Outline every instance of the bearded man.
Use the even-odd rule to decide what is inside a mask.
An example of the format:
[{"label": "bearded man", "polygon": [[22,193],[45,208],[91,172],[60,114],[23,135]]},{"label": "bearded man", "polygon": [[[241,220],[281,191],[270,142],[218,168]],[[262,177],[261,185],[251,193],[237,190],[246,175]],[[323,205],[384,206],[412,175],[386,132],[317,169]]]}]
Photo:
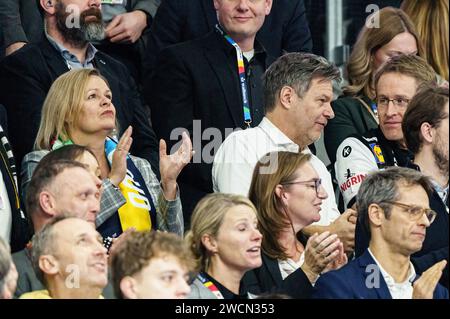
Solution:
[{"label": "bearded man", "polygon": [[126,67],[121,63],[98,50],[92,45],[91,41],[99,41],[105,37],[105,30],[102,22],[101,5],[101,0],[40,0],[40,5],[44,15],[45,25],[45,38],[41,41],[23,47],[13,54],[5,58],[0,65],[0,84],[2,88],[0,95],[0,103],[4,105],[7,111],[10,140],[17,162],[21,163],[23,157],[32,150],[40,121],[42,105],[49,89],[54,80],[62,74],[72,69],[83,68],[97,68],[108,81],[113,95],[112,101],[116,108],[119,127],[123,130],[132,125],[134,134],[131,153],[149,160],[152,166],[153,171],[158,172],[158,146],[155,135],[146,116],[146,111],[143,105],[135,83]]}]

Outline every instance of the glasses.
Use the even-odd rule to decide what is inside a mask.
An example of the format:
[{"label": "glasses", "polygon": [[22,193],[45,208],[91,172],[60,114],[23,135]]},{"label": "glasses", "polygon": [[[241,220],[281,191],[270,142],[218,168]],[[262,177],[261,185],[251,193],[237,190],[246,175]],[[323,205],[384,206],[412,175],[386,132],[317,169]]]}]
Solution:
[{"label": "glasses", "polygon": [[435,220],[437,213],[431,209],[425,208],[418,206],[410,205],[394,201],[387,201],[384,203],[386,203],[403,208],[410,216],[412,220],[418,220],[425,214],[430,224]]},{"label": "glasses", "polygon": [[378,106],[387,107],[389,103],[389,102],[393,102],[394,105],[398,107],[405,107],[409,104],[410,100],[410,99],[403,98],[399,97],[399,98],[390,99],[385,97],[382,97],[377,99],[377,104]]},{"label": "glasses", "polygon": [[[299,181],[287,182],[280,184],[283,185],[292,185],[294,184],[307,185],[309,184],[310,186],[315,188],[316,194],[318,197],[319,195],[319,189],[322,184],[322,179],[318,178],[320,179],[316,179],[308,181]],[[311,183],[314,183],[314,185],[311,185]]]}]

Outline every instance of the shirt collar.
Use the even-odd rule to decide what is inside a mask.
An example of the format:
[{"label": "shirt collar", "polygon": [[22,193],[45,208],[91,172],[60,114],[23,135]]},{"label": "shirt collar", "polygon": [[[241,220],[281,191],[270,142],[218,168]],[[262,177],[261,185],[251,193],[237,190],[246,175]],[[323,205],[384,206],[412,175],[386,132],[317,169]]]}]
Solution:
[{"label": "shirt collar", "polygon": [[82,64],[74,54],[73,54],[66,48],[61,44],[57,42],[54,38],[49,35],[45,29],[45,35],[54,48],[59,52],[65,60],[72,63],[76,63],[84,66],[90,64],[93,60],[95,56],[98,51],[92,44],[93,43],[88,42],[88,45],[86,53],[86,58],[84,64]]},{"label": "shirt collar", "polygon": [[396,283],[394,279],[381,265],[372,253],[369,247],[368,250],[370,254],[376,263],[388,287],[392,287],[394,285],[402,285],[407,283],[408,282],[412,284],[414,280],[416,277],[416,273],[413,265],[410,260],[409,265],[409,274],[407,278],[404,282],[400,283]]},{"label": "shirt collar", "polygon": [[291,140],[278,128],[266,117],[264,117],[258,126],[259,128],[263,130],[272,141],[274,144],[282,146],[287,149],[291,152],[299,152],[299,145],[298,145]]}]

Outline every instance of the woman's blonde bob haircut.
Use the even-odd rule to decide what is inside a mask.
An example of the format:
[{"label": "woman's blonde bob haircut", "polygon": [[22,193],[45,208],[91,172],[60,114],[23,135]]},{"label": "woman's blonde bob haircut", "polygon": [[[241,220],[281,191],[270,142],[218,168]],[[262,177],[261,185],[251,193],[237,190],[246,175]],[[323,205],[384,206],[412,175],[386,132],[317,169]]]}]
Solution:
[{"label": "woman's blonde bob haircut", "polygon": [[42,149],[51,150],[52,143],[55,139],[59,138],[64,141],[71,139],[69,132],[73,124],[77,122],[85,97],[85,92],[89,79],[93,76],[97,76],[103,79],[109,88],[108,81],[100,75],[98,70],[87,68],[89,69],[82,69],[72,70],[62,75],[56,79],[50,88],[43,105],[40,124],[35,143],[35,149],[39,150]]},{"label": "woman's blonde bob haircut", "polygon": [[256,208],[249,199],[241,195],[237,195],[218,193],[213,193],[206,196],[198,202],[193,212],[191,219],[191,229],[186,233],[185,240],[192,252],[196,261],[196,266],[198,271],[205,271],[209,268],[211,255],[202,242],[202,237],[205,235],[209,235],[214,238],[217,238],[218,233],[224,219],[226,213],[232,208],[239,205],[248,206],[257,216]]},{"label": "woman's blonde bob haircut", "polygon": [[280,199],[275,192],[276,186],[291,182],[299,177],[295,172],[299,168],[309,161],[311,157],[310,154],[306,154],[281,151],[267,154],[265,158],[277,159],[277,163],[276,170],[270,174],[266,174],[260,173],[267,164],[265,161],[259,161],[254,169],[253,176],[249,192],[249,197],[255,206],[258,213],[259,230],[263,236],[262,243],[262,248],[265,254],[274,259],[286,260],[288,257],[278,240],[281,234],[286,228],[293,227],[290,217],[287,214]]},{"label": "woman's blonde bob haircut", "polygon": [[[362,29],[354,46],[347,65],[347,74],[349,85],[344,88],[344,94],[352,96],[358,96],[365,95],[371,99],[375,99],[375,90],[373,84],[373,68],[373,57],[377,50],[391,41],[394,37],[403,32],[407,32],[414,36],[418,50],[418,55],[422,56],[424,51],[414,26],[410,19],[402,10],[391,7],[385,7],[368,17],[366,21],[374,21],[370,28],[366,24]],[[375,25],[379,21],[379,26]]]}]

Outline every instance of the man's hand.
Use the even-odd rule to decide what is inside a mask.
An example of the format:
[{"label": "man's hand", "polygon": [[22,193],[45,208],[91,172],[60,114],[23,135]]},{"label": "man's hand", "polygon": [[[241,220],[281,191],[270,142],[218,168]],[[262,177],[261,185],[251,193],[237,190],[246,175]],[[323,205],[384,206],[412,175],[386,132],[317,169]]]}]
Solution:
[{"label": "man's hand", "polygon": [[337,219],[329,226],[330,232],[337,234],[339,238],[344,245],[344,250],[347,254],[353,252],[355,244],[354,242],[355,238],[355,230],[357,217],[357,213],[354,209],[349,208]]},{"label": "man's hand", "polygon": [[5,56],[7,56],[18,50],[23,47],[23,46],[27,44],[26,42],[16,42],[6,47],[5,52]]},{"label": "man's hand", "polygon": [[147,25],[147,19],[146,15],[143,11],[137,10],[130,12],[126,13],[115,16],[111,22],[108,25],[106,29],[106,37],[113,43],[135,43],[140,37],[143,31]]},{"label": "man's hand", "polygon": [[418,280],[414,282],[413,287],[413,299],[433,299],[433,293],[438,283],[438,282],[442,275],[443,270],[447,263],[446,259],[435,264],[425,271],[422,275]]}]

